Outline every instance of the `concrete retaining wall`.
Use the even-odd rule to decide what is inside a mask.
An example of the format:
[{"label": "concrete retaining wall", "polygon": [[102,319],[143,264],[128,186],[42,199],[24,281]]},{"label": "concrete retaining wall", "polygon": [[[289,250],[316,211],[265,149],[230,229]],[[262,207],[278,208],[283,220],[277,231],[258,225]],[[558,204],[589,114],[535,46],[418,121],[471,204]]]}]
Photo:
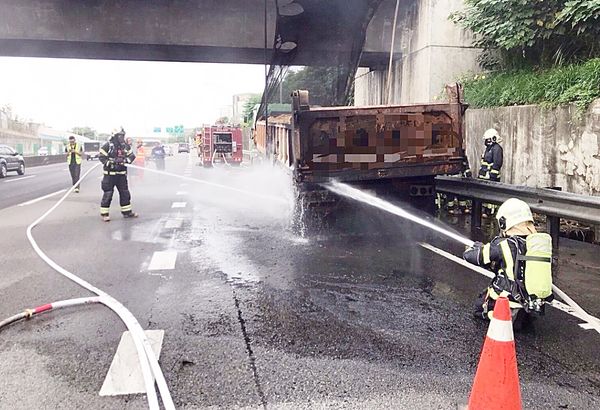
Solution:
[{"label": "concrete retaining wall", "polygon": [[538,106],[519,106],[490,109],[468,109],[465,120],[467,156],[474,174],[477,172],[484,147],[482,137],[485,130],[489,128],[496,128],[503,139],[502,145],[504,149],[504,164],[501,175],[502,181],[513,184],[540,187],[559,186],[565,191],[587,195],[600,196],[600,99],[593,104],[582,118],[577,118],[575,106],[566,106],[554,109],[543,109]]},{"label": "concrete retaining wall", "polygon": [[[443,94],[444,85],[455,80],[466,73],[480,71],[476,59],[482,51],[472,45],[473,36],[449,20],[449,14],[464,7],[463,0],[401,0],[397,24],[391,81],[391,93],[387,96],[386,85],[388,71],[386,67],[362,68],[357,73],[355,83],[355,105],[426,103]],[[382,44],[377,47],[389,52],[395,5],[395,0],[384,0],[369,27],[369,31],[376,31],[382,34]],[[365,43],[365,51],[370,51],[369,47],[375,47],[372,41]]]},{"label": "concrete retaining wall", "polygon": [[66,162],[66,156],[63,154],[59,155],[38,156],[24,157],[25,165],[27,168],[30,167],[53,164],[57,163]]}]

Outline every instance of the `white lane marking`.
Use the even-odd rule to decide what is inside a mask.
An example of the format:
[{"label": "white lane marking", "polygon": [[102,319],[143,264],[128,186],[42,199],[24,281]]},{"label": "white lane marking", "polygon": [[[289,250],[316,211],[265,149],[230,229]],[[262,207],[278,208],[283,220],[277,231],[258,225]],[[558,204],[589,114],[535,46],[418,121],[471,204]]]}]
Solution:
[{"label": "white lane marking", "polygon": [[66,191],[66,189],[62,189],[62,190],[57,191],[40,197],[27,201],[17,205],[18,206],[26,206],[40,201],[51,197],[62,193]]},{"label": "white lane marking", "polygon": [[177,191],[176,194],[177,195],[181,196],[184,195],[188,195],[188,192],[186,191]]},{"label": "white lane marking", "polygon": [[18,181],[26,179],[28,179],[36,177],[38,175],[28,175],[30,176],[26,176],[14,179],[10,179],[3,181],[6,183]]},{"label": "white lane marking", "polygon": [[185,208],[187,203],[185,202],[173,202],[171,208]]},{"label": "white lane marking", "polygon": [[170,219],[166,221],[165,226],[166,229],[177,229],[181,228],[183,221],[183,219]]},{"label": "white lane marking", "polygon": [[174,269],[176,263],[177,255],[177,251],[156,251],[153,255],[147,270],[169,270]]},{"label": "white lane marking", "polygon": [[[125,331],[121,338],[116,352],[103,384],[99,393],[100,396],[110,396],[130,394],[146,393],[137,352],[133,340],[129,331]],[[159,358],[162,346],[164,335],[164,330],[145,330],[144,332],[150,343],[155,356]]]}]

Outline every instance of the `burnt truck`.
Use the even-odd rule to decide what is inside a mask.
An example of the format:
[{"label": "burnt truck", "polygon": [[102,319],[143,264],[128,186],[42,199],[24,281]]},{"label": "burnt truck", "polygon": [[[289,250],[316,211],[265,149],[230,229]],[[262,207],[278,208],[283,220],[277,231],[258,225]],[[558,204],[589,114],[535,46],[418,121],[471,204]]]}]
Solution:
[{"label": "burnt truck", "polygon": [[372,191],[379,195],[391,195],[421,209],[433,212],[435,208],[435,196],[434,179],[436,175],[446,175],[459,174],[465,170],[467,165],[463,142],[463,118],[467,105],[462,103],[462,92],[459,83],[445,87],[449,102],[426,104],[359,107],[310,107],[308,91],[295,91],[292,95],[292,114],[271,115],[268,119],[269,132],[265,133],[265,120],[257,121],[253,137],[256,147],[264,156],[287,167],[292,175],[302,207],[321,206],[336,202],[336,197],[322,184],[335,180]]}]

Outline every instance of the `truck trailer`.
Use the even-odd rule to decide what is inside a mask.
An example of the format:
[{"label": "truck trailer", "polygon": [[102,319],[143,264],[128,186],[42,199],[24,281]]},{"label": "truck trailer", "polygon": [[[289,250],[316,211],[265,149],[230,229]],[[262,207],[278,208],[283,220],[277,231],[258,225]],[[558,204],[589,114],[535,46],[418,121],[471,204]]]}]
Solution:
[{"label": "truck trailer", "polygon": [[436,175],[451,175],[463,172],[467,164],[463,144],[463,118],[467,105],[462,102],[462,92],[459,83],[445,87],[449,102],[426,104],[359,107],[310,107],[308,91],[295,91],[292,95],[292,114],[269,117],[268,122],[269,133],[265,133],[265,120],[257,121],[253,137],[257,149],[266,157],[283,165],[292,173],[300,204],[304,208],[312,206],[321,206],[336,202],[336,197],[322,185],[336,179],[383,195],[390,194],[421,209],[432,212],[435,208],[435,196],[434,179]]},{"label": "truck trailer", "polygon": [[238,167],[242,162],[243,158],[242,131],[240,127],[227,125],[213,125],[203,127],[202,131],[197,135],[198,147],[198,154],[201,164],[205,167],[209,167],[213,166],[215,162],[221,162]]}]

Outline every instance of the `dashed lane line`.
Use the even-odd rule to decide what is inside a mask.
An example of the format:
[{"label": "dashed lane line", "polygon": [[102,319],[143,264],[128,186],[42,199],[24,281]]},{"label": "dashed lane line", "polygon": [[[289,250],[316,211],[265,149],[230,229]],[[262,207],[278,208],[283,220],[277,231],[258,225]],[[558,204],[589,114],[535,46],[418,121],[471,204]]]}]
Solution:
[{"label": "dashed lane line", "polygon": [[173,202],[171,208],[185,208],[187,204],[187,202]]},{"label": "dashed lane line", "polygon": [[165,251],[156,251],[153,255],[147,270],[153,271],[156,270],[171,270],[175,268],[176,261],[177,257],[177,251],[169,250]]},{"label": "dashed lane line", "polygon": [[176,194],[178,196],[183,196],[188,195],[188,192],[186,191],[177,191]]}]

